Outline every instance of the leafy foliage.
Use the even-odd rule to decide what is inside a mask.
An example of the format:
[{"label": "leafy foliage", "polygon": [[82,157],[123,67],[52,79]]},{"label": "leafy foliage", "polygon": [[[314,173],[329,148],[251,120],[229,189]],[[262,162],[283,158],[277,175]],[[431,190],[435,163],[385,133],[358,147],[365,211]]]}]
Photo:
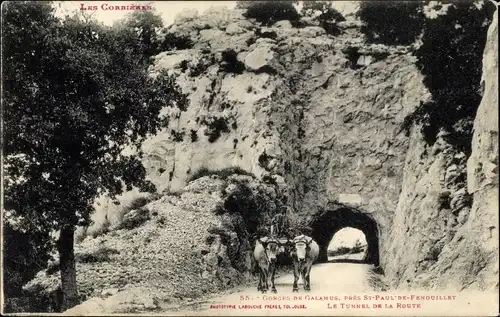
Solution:
[{"label": "leafy foliage", "polygon": [[364,247],[360,245],[356,245],[352,247],[350,247],[340,246],[339,248],[332,250],[328,250],[327,252],[328,256],[334,256],[350,254],[354,254],[359,253],[364,251]]},{"label": "leafy foliage", "polygon": [[219,139],[219,138],[222,134],[223,133],[228,133],[229,131],[228,123],[226,118],[222,117],[207,117],[209,118],[205,118],[199,123],[205,125],[209,128],[203,133],[208,136],[208,140],[211,144],[212,143]]},{"label": "leafy foliage", "polygon": [[[65,250],[72,254],[73,228],[77,225],[89,225],[93,201],[99,194],[108,193],[112,197],[135,186],[144,191],[154,191],[153,184],[145,180],[145,170],[138,157],[124,154],[125,146],[133,148],[141,155],[139,148],[142,141],[161,127],[158,117],[161,107],[174,105],[185,111],[186,97],[180,93],[173,78],[163,72],[153,79],[146,72],[144,61],[129,44],[130,32],[123,28],[107,27],[94,21],[84,22],[75,17],[61,21],[55,17],[50,2],[8,2],[4,7],[2,23],[3,35],[4,103],[5,209],[13,212],[26,232],[48,232],[61,230],[60,242],[66,241]],[[69,233],[68,240],[63,239],[63,231]]]},{"label": "leafy foliage", "polygon": [[237,8],[246,9],[244,16],[247,18],[253,18],[265,25],[271,25],[278,21],[283,20],[287,20],[294,21],[298,20],[300,16],[297,11],[293,5],[296,1],[239,1],[237,4]]},{"label": "leafy foliage", "polygon": [[424,76],[424,83],[432,95],[432,101],[421,105],[412,116],[408,117],[406,124],[408,128],[413,122],[422,124],[424,136],[430,145],[434,142],[438,133],[441,129],[448,133],[448,141],[461,150],[469,153],[471,141],[473,120],[482,97],[480,84],[482,69],[482,56],[486,40],[488,27],[491,22],[494,5],[486,1],[483,6],[479,7],[472,3],[459,2],[450,6],[446,14],[428,20],[425,25],[422,41],[423,43],[416,53],[418,67]]},{"label": "leafy foliage", "polygon": [[119,21],[115,27],[119,28],[121,32],[125,35],[128,41],[128,44],[122,43],[132,48],[139,58],[141,57],[146,59],[161,52],[162,46],[164,43],[158,35],[163,27],[163,22],[161,17],[157,12],[150,10],[138,10],[128,14],[123,20]]},{"label": "leafy foliage", "polygon": [[[39,228],[49,224],[54,230],[65,224],[75,225],[87,219],[93,198],[105,189],[113,195],[123,192],[122,182],[128,185],[151,189],[149,184],[143,181],[145,170],[136,158],[122,154],[124,145],[138,146],[148,133],[155,133],[159,127],[158,116],[160,109],[165,105],[183,104],[185,100],[177,90],[173,79],[164,74],[154,79],[148,77],[140,62],[127,50],[123,50],[116,41],[120,36],[116,30],[93,23],[84,24],[72,19],[59,23],[47,13],[46,19],[53,21],[45,28],[29,28],[22,25],[32,10],[45,5],[32,2],[25,4],[10,3],[7,7],[4,21],[5,39],[4,43],[5,61],[5,142],[6,168],[8,179],[26,179],[21,182],[8,182],[6,190],[6,207],[24,215],[33,215],[32,220],[40,219]],[[81,215],[67,211],[69,202]],[[41,219],[40,214],[48,216],[51,220]]]},{"label": "leafy foliage", "polygon": [[193,47],[194,45],[190,37],[178,35],[174,33],[166,33],[160,45],[160,51],[168,51],[177,49],[178,50],[189,49]]},{"label": "leafy foliage", "polygon": [[43,243],[49,241],[49,236],[44,232],[38,231],[24,232],[20,229],[12,225],[8,221],[4,221],[3,226],[3,253],[4,273],[3,286],[5,297],[14,297],[22,294],[22,286],[34,277],[37,272],[45,268],[49,259],[49,252],[48,243]]},{"label": "leafy foliage", "polygon": [[334,8],[331,1],[303,1],[303,7],[301,11],[302,15],[307,16],[311,16],[315,18],[320,24],[320,26],[324,28],[328,34],[334,35],[338,35],[340,31],[336,24],[345,20],[344,16]]},{"label": "leafy foliage", "polygon": [[83,263],[88,263],[103,262],[110,261],[110,255],[117,254],[119,254],[119,251],[109,247],[101,246],[97,248],[97,249],[77,254],[76,258],[78,262]]},{"label": "leafy foliage", "polygon": [[223,51],[222,54],[222,61],[220,67],[221,70],[226,72],[229,73],[241,74],[245,70],[245,66],[242,62],[237,59],[237,54],[234,50],[230,49],[229,50]]},{"label": "leafy foliage", "polygon": [[231,175],[236,174],[252,176],[254,175],[246,171],[239,167],[235,166],[217,170],[212,170],[205,167],[202,167],[196,171],[189,177],[187,181],[190,182],[197,179],[205,176],[216,175],[221,179],[226,179]]},{"label": "leafy foliage", "polygon": [[240,214],[245,224],[245,227],[249,237],[259,233],[263,233],[267,227],[263,218],[268,215],[273,215],[276,211],[276,206],[272,198],[264,191],[257,188],[251,188],[247,183],[239,182],[236,185],[236,189],[225,195],[224,206],[223,211],[233,214]]},{"label": "leafy foliage", "polygon": [[423,5],[423,1],[362,1],[358,12],[358,16],[364,23],[361,29],[369,42],[391,45],[408,45],[414,42],[421,33],[424,21],[424,17],[422,9]]}]

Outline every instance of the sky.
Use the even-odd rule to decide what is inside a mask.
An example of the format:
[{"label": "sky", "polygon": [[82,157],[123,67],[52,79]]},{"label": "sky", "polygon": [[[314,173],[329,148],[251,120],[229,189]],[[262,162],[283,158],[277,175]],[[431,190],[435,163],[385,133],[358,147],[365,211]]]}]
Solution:
[{"label": "sky", "polygon": [[160,13],[164,21],[164,25],[170,25],[174,20],[176,15],[186,8],[194,8],[200,13],[213,6],[224,6],[230,8],[234,8],[237,1],[155,1],[55,1],[57,11],[60,16],[79,10],[82,3],[85,6],[96,6],[98,7],[93,16],[98,20],[107,25],[111,25],[116,21],[124,17],[128,13],[133,11],[119,11],[101,10],[101,4],[114,5],[140,5],[151,4],[154,9],[159,13]]},{"label": "sky", "polygon": [[[93,17],[107,25],[111,25],[116,21],[122,19],[124,16],[132,11],[119,11],[101,10],[101,4],[114,5],[124,5],[151,4],[156,11],[161,14],[165,26],[172,24],[177,14],[186,9],[196,9],[200,15],[210,7],[217,6],[222,6],[231,9],[236,6],[236,1],[55,1],[55,5],[57,9],[56,14],[61,17],[79,11],[82,3],[85,6],[98,6],[98,10],[85,12],[93,12]],[[342,13],[345,14],[354,10],[356,5],[350,1],[332,1],[333,5]]]}]

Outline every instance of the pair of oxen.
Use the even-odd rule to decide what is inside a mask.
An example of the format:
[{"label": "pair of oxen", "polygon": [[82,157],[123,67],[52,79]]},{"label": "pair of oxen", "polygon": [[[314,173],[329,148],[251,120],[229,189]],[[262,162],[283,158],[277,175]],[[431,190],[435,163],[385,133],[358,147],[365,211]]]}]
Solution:
[{"label": "pair of oxen", "polygon": [[277,258],[279,254],[284,253],[292,258],[294,269],[294,275],[293,292],[298,292],[298,281],[301,276],[302,278],[304,290],[310,291],[310,275],[311,267],[318,257],[319,253],[319,246],[312,238],[304,235],[300,235],[291,240],[287,239],[279,239],[275,237],[263,237],[257,240],[254,251],[254,258],[259,271],[259,279],[258,290],[265,294],[269,289],[269,279],[271,286],[271,292],[277,293],[274,281],[277,264]]}]

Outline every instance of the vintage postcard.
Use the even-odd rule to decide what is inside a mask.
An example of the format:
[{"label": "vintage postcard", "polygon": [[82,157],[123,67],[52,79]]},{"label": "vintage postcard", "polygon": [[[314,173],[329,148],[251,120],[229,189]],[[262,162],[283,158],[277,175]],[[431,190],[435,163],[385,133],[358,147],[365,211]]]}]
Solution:
[{"label": "vintage postcard", "polygon": [[498,10],[494,0],[463,1],[9,1],[2,3],[2,188],[2,315],[302,316],[499,316],[498,96]]}]

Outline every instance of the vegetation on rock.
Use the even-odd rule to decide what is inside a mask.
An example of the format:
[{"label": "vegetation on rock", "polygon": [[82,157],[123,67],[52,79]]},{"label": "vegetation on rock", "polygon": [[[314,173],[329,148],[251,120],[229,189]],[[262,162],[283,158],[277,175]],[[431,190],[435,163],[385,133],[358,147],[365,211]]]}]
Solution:
[{"label": "vegetation on rock", "polygon": [[163,22],[161,16],[156,12],[152,10],[146,10],[144,11],[140,10],[138,11],[134,11],[126,16],[125,18],[117,23],[116,28],[120,30],[120,32],[126,33],[133,49],[139,58],[143,58],[147,59],[159,53],[167,45],[171,44],[171,42],[161,41],[159,34],[160,31],[163,27]]},{"label": "vegetation on rock", "polygon": [[242,62],[237,59],[237,53],[233,50],[227,50],[223,52],[222,53],[222,58],[223,60],[220,67],[222,71],[229,73],[241,74],[245,70],[245,66]]},{"label": "vegetation on rock", "polygon": [[301,13],[304,16],[311,16],[319,22],[320,26],[324,28],[327,34],[336,35],[340,34],[340,30],[336,24],[345,20],[344,16],[334,8],[331,1],[304,1]]},{"label": "vegetation on rock", "polygon": [[188,49],[192,48],[194,44],[191,39],[191,38],[185,35],[179,35],[171,33],[166,33],[163,38],[161,42],[160,47],[161,51],[165,51],[178,50]]},{"label": "vegetation on rock", "polygon": [[411,122],[422,123],[422,131],[428,143],[433,145],[441,129],[447,133],[446,139],[458,149],[468,154],[470,150],[472,134],[472,126],[482,95],[480,83],[482,70],[482,57],[488,29],[494,10],[494,5],[487,0],[482,6],[478,6],[474,3],[455,3],[448,7],[447,12],[433,19],[427,19],[424,28],[422,43],[416,53],[418,66],[424,76],[424,83],[432,95],[432,100],[422,104],[407,120],[406,125],[408,129]]},{"label": "vegetation on rock", "polygon": [[8,222],[8,215],[3,223],[3,261],[4,273],[3,286],[5,298],[19,297],[23,295],[22,286],[34,277],[36,273],[45,267],[49,258],[50,249],[48,241],[51,239],[46,232],[40,231],[25,231]]},{"label": "vegetation on rock", "polygon": [[222,169],[216,170],[209,169],[205,167],[202,167],[197,170],[188,178],[188,182],[191,182],[197,179],[205,176],[216,175],[221,179],[225,180],[226,179],[231,175],[235,174],[252,176],[254,175],[246,171],[241,168],[236,166],[237,167],[230,167]]},{"label": "vegetation on rock", "polygon": [[229,129],[226,118],[222,117],[212,117],[208,118],[204,118],[200,123],[205,125],[209,128],[203,133],[208,136],[208,141],[211,143],[215,142],[220,137],[222,133],[228,133]]},{"label": "vegetation on rock", "polygon": [[297,21],[300,16],[297,11],[293,5],[297,1],[238,1],[237,8],[246,9],[244,16],[248,18],[253,18],[265,25],[271,25],[278,21],[283,20]]},{"label": "vegetation on rock", "polygon": [[391,45],[407,45],[412,44],[421,33],[424,21],[423,8],[424,1],[363,1],[357,14],[364,23],[361,29],[369,42]]}]

